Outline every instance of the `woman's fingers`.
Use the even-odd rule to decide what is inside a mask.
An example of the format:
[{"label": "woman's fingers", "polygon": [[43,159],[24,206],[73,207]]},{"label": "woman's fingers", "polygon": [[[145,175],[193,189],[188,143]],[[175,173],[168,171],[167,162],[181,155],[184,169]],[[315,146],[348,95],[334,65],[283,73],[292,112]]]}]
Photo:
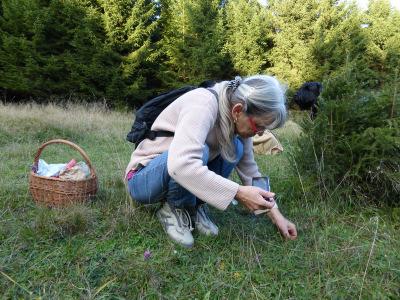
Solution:
[{"label": "woman's fingers", "polygon": [[274,198],[275,194],[271,192],[265,191],[261,189],[260,188],[258,192],[261,197],[260,199],[259,197],[260,202],[257,203],[260,205],[261,205],[261,207],[257,209],[260,209],[266,208],[268,209],[272,208],[274,206],[275,202]]},{"label": "woman's fingers", "polygon": [[236,195],[236,199],[240,201],[244,205],[251,211],[262,209],[269,209],[273,207],[275,202],[273,198],[276,194],[269,192],[265,191],[260,188],[251,186],[240,186],[238,191]]},{"label": "woman's fingers", "polygon": [[280,233],[285,239],[294,240],[297,238],[297,233],[296,226],[291,222],[285,218],[281,215],[278,218],[274,219],[274,222],[279,230]]},{"label": "woman's fingers", "polygon": [[273,198],[269,198],[272,200],[266,200],[265,198],[261,197],[262,198],[258,203],[258,207],[255,209],[266,209],[264,208],[270,209],[274,206],[275,202]]},{"label": "woman's fingers", "polygon": [[275,197],[275,193],[267,191],[260,189],[259,192],[263,197],[263,198],[268,199],[273,199]]},{"label": "woman's fingers", "polygon": [[289,237],[291,240],[295,240],[297,237],[297,231],[296,227],[293,223],[289,223],[288,228]]},{"label": "woman's fingers", "polygon": [[274,203],[266,200],[262,197],[259,195],[254,199],[246,203],[245,204],[247,208],[251,211],[253,211],[263,209],[269,209],[273,207]]},{"label": "woman's fingers", "polygon": [[284,237],[286,239],[290,239],[290,237],[289,233],[287,229],[286,229],[282,231],[281,232],[281,233]]},{"label": "woman's fingers", "polygon": [[281,228],[281,233],[286,239],[295,240],[297,237],[297,233],[295,225],[287,221],[288,222],[287,225]]}]

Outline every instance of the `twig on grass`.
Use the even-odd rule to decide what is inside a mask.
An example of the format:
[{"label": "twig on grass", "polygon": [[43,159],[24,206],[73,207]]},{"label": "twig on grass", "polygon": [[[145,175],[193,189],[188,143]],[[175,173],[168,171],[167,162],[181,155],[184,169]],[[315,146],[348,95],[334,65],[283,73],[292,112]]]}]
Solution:
[{"label": "twig on grass", "polygon": [[350,170],[348,170],[344,175],[343,177],[337,185],[331,194],[331,196],[333,196],[344,181],[346,179],[350,172]]},{"label": "twig on grass", "polygon": [[253,242],[252,239],[250,242],[252,247],[254,251],[255,259],[260,269],[261,271],[262,269],[262,267],[260,263],[259,256],[258,252],[257,252]]},{"label": "twig on grass", "polygon": [[316,231],[314,224],[313,225],[313,233],[315,250],[317,259],[318,271],[318,280],[319,286],[320,288],[322,284],[321,281],[321,270],[320,259],[319,254],[320,252],[318,248],[318,241],[317,239],[315,229]]},{"label": "twig on grass", "polygon": [[[355,238],[365,230],[367,225],[362,225],[364,226],[359,226],[357,231],[355,232],[351,238],[347,240],[347,245],[348,245],[352,244]],[[357,227],[357,224],[355,224],[354,227]]]},{"label": "twig on grass", "polygon": [[359,299],[361,299],[362,293],[363,288],[367,272],[367,271],[373,251],[375,246],[377,234],[379,222],[379,218],[378,217],[374,217],[374,218],[376,222],[376,226],[374,234],[374,236],[371,247],[369,254],[369,255],[366,267],[364,272],[362,284],[359,296]]},{"label": "twig on grass", "polygon": [[44,260],[48,258],[51,254],[53,254],[58,250],[60,249],[58,248],[57,248],[53,251],[52,251],[49,253],[44,257],[40,260],[35,260],[37,261],[26,270],[27,271],[28,271],[33,268],[35,267],[40,263],[44,262]]},{"label": "twig on grass", "polygon": [[[312,146],[316,164],[317,165],[318,175],[318,181],[321,182],[329,198],[331,199],[331,196],[325,184],[323,177],[322,169],[325,167],[323,167],[324,159],[324,151],[325,150],[321,149],[321,159],[319,162],[315,148],[314,142],[312,140],[311,142]],[[321,199],[323,199],[323,196],[321,192],[321,189],[319,189],[319,191]]]},{"label": "twig on grass", "polygon": [[283,283],[280,285],[279,292],[277,299],[280,299],[281,297]]},{"label": "twig on grass", "polygon": [[342,248],[336,250],[328,251],[324,251],[316,253],[311,251],[308,253],[313,254],[319,254],[324,255],[331,254],[339,252],[343,252],[357,249],[362,248],[363,248],[368,245],[360,245],[362,246],[357,246]]},{"label": "twig on grass", "polygon": [[261,294],[258,290],[254,285],[252,281],[251,284],[254,294],[257,300],[258,299],[259,299],[258,295],[256,294]]},{"label": "twig on grass", "polygon": [[4,222],[9,220],[4,220],[6,219],[2,220],[3,219],[3,215],[5,215],[7,211],[8,210],[10,209],[8,208],[3,211],[2,212],[0,215],[0,222]]},{"label": "twig on grass", "polygon": [[8,275],[0,270],[0,274],[1,274],[16,285],[26,292],[30,295],[32,296],[33,294],[34,293],[30,291],[26,288],[17,282],[12,278]]},{"label": "twig on grass", "polygon": [[115,276],[114,278],[108,281],[98,288],[95,293],[94,292],[93,298],[95,298],[95,296],[99,293],[106,287],[117,279]]}]

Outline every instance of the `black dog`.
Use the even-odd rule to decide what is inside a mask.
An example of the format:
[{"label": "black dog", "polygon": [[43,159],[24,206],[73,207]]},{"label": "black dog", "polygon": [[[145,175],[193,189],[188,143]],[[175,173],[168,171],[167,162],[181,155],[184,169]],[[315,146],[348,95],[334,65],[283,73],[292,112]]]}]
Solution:
[{"label": "black dog", "polygon": [[312,120],[315,118],[318,110],[318,106],[317,99],[322,91],[322,84],[319,82],[306,82],[301,86],[295,94],[293,98],[295,103],[299,106],[301,110],[311,110],[310,116]]}]

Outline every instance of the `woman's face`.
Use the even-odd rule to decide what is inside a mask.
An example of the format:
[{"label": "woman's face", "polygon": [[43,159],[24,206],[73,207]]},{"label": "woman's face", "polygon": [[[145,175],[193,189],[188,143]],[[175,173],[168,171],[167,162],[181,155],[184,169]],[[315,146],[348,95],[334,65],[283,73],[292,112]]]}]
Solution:
[{"label": "woman's face", "polygon": [[247,138],[255,136],[256,134],[261,135],[263,134],[268,125],[272,123],[273,121],[269,115],[259,116],[255,116],[249,115],[242,111],[244,105],[240,104],[236,104],[232,110],[232,116],[235,123],[235,133],[239,135],[239,136],[243,138]]}]

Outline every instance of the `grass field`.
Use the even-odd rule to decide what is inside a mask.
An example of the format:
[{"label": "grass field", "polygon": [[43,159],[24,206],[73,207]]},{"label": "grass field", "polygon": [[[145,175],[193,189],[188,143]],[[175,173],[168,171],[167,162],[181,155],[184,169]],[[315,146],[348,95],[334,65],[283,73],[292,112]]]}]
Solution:
[{"label": "grass field", "polygon": [[[125,192],[122,176],[133,146],[124,140],[133,118],[130,113],[113,112],[99,106],[67,105],[63,108],[52,105],[6,105],[0,103],[0,284],[0,299],[38,298],[50,299],[253,299],[400,299],[400,213],[394,209],[369,207],[353,203],[352,199],[323,199],[309,187],[313,184],[291,168],[288,159],[299,129],[294,122],[276,132],[286,151],[279,156],[258,156],[257,160],[262,171],[270,175],[272,188],[278,194],[281,211],[298,226],[298,240],[289,242],[282,240],[274,226],[264,217],[253,218],[239,206],[231,206],[224,212],[211,209],[213,216],[220,228],[220,234],[216,239],[195,234],[195,246],[191,249],[182,248],[170,242],[155,217],[157,206],[146,208],[135,206]],[[85,150],[96,169],[99,180],[99,192],[93,203],[62,209],[48,209],[35,206],[28,192],[28,174],[36,152],[41,143],[54,138],[63,138],[73,141]],[[80,157],[77,152],[61,145],[50,145],[41,155],[47,162],[61,162]],[[143,253],[148,249],[152,256],[146,260]]]}]

